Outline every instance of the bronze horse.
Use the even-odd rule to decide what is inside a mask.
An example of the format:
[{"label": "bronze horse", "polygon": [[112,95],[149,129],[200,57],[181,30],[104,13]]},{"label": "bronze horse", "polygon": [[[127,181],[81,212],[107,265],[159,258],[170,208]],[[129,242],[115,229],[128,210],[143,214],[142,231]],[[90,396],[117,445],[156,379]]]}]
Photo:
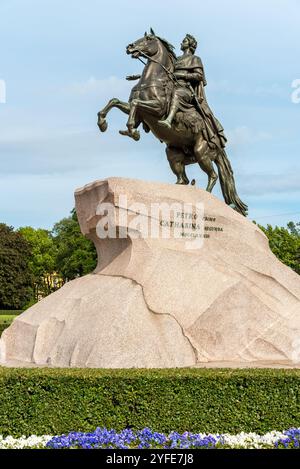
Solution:
[{"label": "bronze horse", "polygon": [[147,61],[142,74],[136,86],[133,87],[128,103],[115,98],[111,99],[108,103],[98,114],[98,125],[101,132],[105,132],[107,128],[106,116],[112,108],[118,108],[129,116],[126,131],[119,131],[123,135],[127,135],[138,141],[140,137],[138,128],[141,123],[146,132],[151,131],[159,140],[167,145],[166,152],[171,169],[177,177],[177,184],[188,185],[189,181],[185,169],[186,165],[198,163],[200,167],[208,176],[207,191],[212,192],[218,178],[213,163],[217,166],[223,195],[226,203],[243,215],[247,216],[247,207],[240,199],[236,190],[232,168],[224,149],[216,144],[212,146],[204,137],[202,131],[204,120],[200,113],[194,108],[177,113],[171,129],[167,128],[159,122],[168,112],[173,91],[176,81],[173,77],[176,58],[171,45],[152,31],[150,35],[146,33],[144,37],[127,46],[126,52],[134,58],[146,57]]}]

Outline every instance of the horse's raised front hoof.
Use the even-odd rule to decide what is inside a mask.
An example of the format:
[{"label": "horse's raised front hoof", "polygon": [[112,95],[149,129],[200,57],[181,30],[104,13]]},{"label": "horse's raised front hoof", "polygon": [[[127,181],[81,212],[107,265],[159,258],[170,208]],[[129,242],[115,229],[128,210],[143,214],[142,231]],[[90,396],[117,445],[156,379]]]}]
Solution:
[{"label": "horse's raised front hoof", "polygon": [[98,122],[98,126],[101,132],[105,132],[107,130],[108,126],[107,121],[105,119],[101,118],[100,118]]},{"label": "horse's raised front hoof", "polygon": [[135,130],[131,131],[132,130],[120,130],[119,133],[120,135],[127,136],[132,138],[136,141],[139,141],[140,139],[140,135],[139,131]]},{"label": "horse's raised front hoof", "polygon": [[140,134],[138,130],[134,130],[132,133],[132,137],[135,141],[139,141],[140,139]]}]

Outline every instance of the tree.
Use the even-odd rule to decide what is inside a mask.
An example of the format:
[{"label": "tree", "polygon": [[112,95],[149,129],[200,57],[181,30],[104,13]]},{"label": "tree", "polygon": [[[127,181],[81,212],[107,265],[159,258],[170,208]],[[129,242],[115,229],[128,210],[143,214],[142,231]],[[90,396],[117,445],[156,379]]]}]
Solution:
[{"label": "tree", "polygon": [[267,228],[259,226],[262,230],[267,236],[269,240],[270,247],[273,253],[285,264],[292,268],[296,272],[300,275],[300,223],[296,224],[292,222],[288,223],[287,228],[279,227],[272,227],[271,225],[267,225]]},{"label": "tree", "polygon": [[31,270],[29,266],[29,261],[31,254],[31,249],[29,244],[23,236],[12,228],[4,224],[0,224],[0,309],[22,309],[30,299],[32,295],[32,279]]},{"label": "tree", "polygon": [[295,224],[294,222],[289,222],[287,226],[290,232],[294,235],[298,237],[300,237],[300,222]]},{"label": "tree", "polygon": [[55,277],[55,247],[52,235],[48,230],[42,229],[35,229],[31,227],[23,227],[18,230],[30,245],[32,254],[29,261],[29,265],[32,274],[34,285],[34,296],[36,301],[41,297],[46,296],[55,290],[56,290],[59,285],[54,281]]},{"label": "tree", "polygon": [[54,241],[56,248],[56,258],[55,262],[56,268],[65,281],[71,280],[77,277],[85,275],[94,270],[97,264],[97,255],[96,250],[92,242],[85,238],[81,233],[75,209],[71,213],[70,217],[62,219],[61,221],[54,225],[53,233]]}]

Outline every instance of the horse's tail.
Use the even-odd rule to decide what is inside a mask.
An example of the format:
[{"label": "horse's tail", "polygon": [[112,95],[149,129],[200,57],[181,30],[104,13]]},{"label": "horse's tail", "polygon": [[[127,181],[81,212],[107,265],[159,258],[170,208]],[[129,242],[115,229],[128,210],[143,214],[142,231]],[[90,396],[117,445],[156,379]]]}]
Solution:
[{"label": "horse's tail", "polygon": [[232,168],[229,160],[224,149],[218,152],[218,156],[215,161],[217,166],[220,180],[221,187],[225,202],[238,212],[244,216],[247,216],[248,210],[247,205],[242,202],[238,195],[236,190],[234,177]]}]

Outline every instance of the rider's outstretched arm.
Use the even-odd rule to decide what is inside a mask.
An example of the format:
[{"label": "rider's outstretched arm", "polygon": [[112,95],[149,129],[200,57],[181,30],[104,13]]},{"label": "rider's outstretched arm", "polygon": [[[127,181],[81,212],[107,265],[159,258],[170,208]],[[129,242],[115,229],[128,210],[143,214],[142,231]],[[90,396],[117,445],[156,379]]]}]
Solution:
[{"label": "rider's outstretched arm", "polygon": [[126,80],[130,81],[134,81],[140,79],[141,77],[141,75],[130,75],[126,77]]}]

